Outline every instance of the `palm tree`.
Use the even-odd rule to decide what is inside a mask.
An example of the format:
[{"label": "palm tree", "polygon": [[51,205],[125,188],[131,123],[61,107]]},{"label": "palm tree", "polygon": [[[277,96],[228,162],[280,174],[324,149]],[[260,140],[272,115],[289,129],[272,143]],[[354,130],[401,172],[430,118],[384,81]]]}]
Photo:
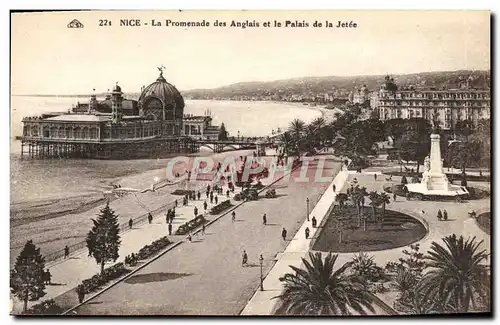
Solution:
[{"label": "palm tree", "polygon": [[290,151],[292,143],[292,140],[290,135],[289,132],[285,132],[279,135],[279,141],[283,149],[283,154],[286,154],[284,155],[289,156]]},{"label": "palm tree", "polygon": [[373,219],[374,221],[377,220],[376,213],[376,209],[382,205],[380,194],[376,191],[371,191],[369,194],[370,203],[369,204],[372,208],[373,215]]},{"label": "palm tree", "polygon": [[348,198],[347,194],[343,193],[338,193],[336,196],[335,200],[339,203],[339,208],[341,211],[343,207],[345,202],[349,199]]},{"label": "palm tree", "polygon": [[368,195],[366,188],[367,187],[361,187],[357,184],[352,190],[350,194],[351,198],[355,204],[357,210],[358,218],[358,227],[362,226],[361,225],[361,207],[362,203],[364,206],[364,197]]},{"label": "palm tree", "polygon": [[467,312],[471,304],[475,308],[475,299],[484,294],[486,288],[484,279],[487,275],[485,274],[484,269],[480,264],[487,259],[488,255],[485,250],[478,250],[483,241],[476,242],[475,237],[465,240],[463,236],[458,237],[454,234],[443,238],[444,247],[433,241],[427,255],[425,258],[427,266],[431,270],[426,273],[422,281],[422,289],[426,297],[431,299],[440,300],[444,306],[450,306],[452,310],[462,313]]},{"label": "palm tree", "polygon": [[295,119],[290,123],[289,128],[289,130],[291,134],[294,139],[298,156],[300,156],[300,149],[301,137],[304,131],[305,124],[302,120],[296,119]]},{"label": "palm tree", "polygon": [[390,203],[390,198],[388,194],[384,192],[381,192],[379,195],[380,202],[382,203],[382,213],[380,216],[381,228],[382,230],[383,224],[385,219],[386,205]]},{"label": "palm tree", "polygon": [[325,140],[326,140],[326,132],[327,134],[326,125],[326,121],[324,117],[319,117],[315,119],[314,119],[311,124],[316,130],[318,135],[319,135],[319,141],[321,145],[323,145]]},{"label": "palm tree", "polygon": [[285,314],[312,315],[352,315],[352,311],[359,314],[363,315],[367,314],[366,310],[374,312],[372,305],[372,300],[357,276],[350,275],[347,271],[353,262],[346,263],[334,272],[334,268],[338,255],[328,254],[323,260],[320,252],[314,253],[309,252],[309,256],[310,262],[303,258],[302,259],[305,269],[290,266],[295,273],[288,273],[280,279],[284,286],[284,290],[281,295],[274,297],[281,301]]},{"label": "palm tree", "polygon": [[307,148],[310,152],[312,152],[314,147],[317,145],[318,141],[318,132],[315,126],[311,124],[310,124],[305,127],[304,132],[304,143]]}]

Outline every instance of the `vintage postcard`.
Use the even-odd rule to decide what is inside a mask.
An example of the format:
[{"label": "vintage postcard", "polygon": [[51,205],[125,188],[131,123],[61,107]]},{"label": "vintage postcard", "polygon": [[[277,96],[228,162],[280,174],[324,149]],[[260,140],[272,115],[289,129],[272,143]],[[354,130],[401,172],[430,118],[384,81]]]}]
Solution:
[{"label": "vintage postcard", "polygon": [[11,12],[10,291],[11,315],[119,316],[150,315],[287,316],[291,315],[356,316],[491,314],[491,201],[491,104],[490,11],[105,11],[73,11]]}]

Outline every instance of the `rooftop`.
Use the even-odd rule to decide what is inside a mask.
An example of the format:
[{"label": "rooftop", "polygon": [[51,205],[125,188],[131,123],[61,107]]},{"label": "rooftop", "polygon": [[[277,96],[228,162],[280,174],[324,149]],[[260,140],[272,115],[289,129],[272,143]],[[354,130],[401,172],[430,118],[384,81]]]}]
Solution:
[{"label": "rooftop", "polygon": [[111,115],[104,115],[84,114],[64,114],[59,116],[51,117],[44,120],[47,121],[66,121],[71,122],[69,121],[80,122],[98,122],[107,121],[111,119]]}]

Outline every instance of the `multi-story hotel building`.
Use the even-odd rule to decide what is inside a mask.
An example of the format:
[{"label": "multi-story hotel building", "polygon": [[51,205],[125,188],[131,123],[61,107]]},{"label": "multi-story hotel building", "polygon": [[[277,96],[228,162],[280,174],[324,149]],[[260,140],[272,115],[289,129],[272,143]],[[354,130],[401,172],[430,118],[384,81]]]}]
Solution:
[{"label": "multi-story hotel building", "polygon": [[417,90],[413,89],[407,90],[399,90],[392,77],[386,76],[385,81],[375,99],[377,102],[377,106],[381,120],[386,120],[400,118],[404,119],[415,118],[424,118],[430,121],[438,120],[442,129],[452,129],[458,120],[472,120],[475,126],[480,119],[490,119],[491,99],[490,90],[483,90],[471,88],[472,76],[465,82],[460,82],[460,89],[434,90]]}]

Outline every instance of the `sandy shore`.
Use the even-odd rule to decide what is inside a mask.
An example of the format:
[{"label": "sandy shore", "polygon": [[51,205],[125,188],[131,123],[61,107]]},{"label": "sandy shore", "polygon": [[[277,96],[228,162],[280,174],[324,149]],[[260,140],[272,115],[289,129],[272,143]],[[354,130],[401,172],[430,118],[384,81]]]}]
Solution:
[{"label": "sandy shore", "polygon": [[[99,193],[15,203],[11,204],[10,243],[11,263],[14,261],[20,250],[28,239],[33,239],[34,243],[41,248],[43,255],[62,249],[65,245],[73,245],[84,240],[90,226],[90,218],[94,218],[110,197],[110,205],[119,215],[119,222],[124,225],[130,217],[134,218],[146,213],[145,209],[154,210],[179,198],[170,194],[179,186],[173,185],[164,187],[154,192],[132,194],[117,198],[104,193]],[[163,167],[115,178],[109,183],[140,190],[150,188],[153,183],[165,179],[166,174],[165,167]],[[213,157],[215,164],[229,156],[237,157],[249,154],[250,150],[242,150],[214,154],[207,151],[201,154]],[[206,180],[198,182],[191,182],[190,189],[195,189],[207,186]],[[177,164],[177,171],[183,173],[185,166]]]}]

